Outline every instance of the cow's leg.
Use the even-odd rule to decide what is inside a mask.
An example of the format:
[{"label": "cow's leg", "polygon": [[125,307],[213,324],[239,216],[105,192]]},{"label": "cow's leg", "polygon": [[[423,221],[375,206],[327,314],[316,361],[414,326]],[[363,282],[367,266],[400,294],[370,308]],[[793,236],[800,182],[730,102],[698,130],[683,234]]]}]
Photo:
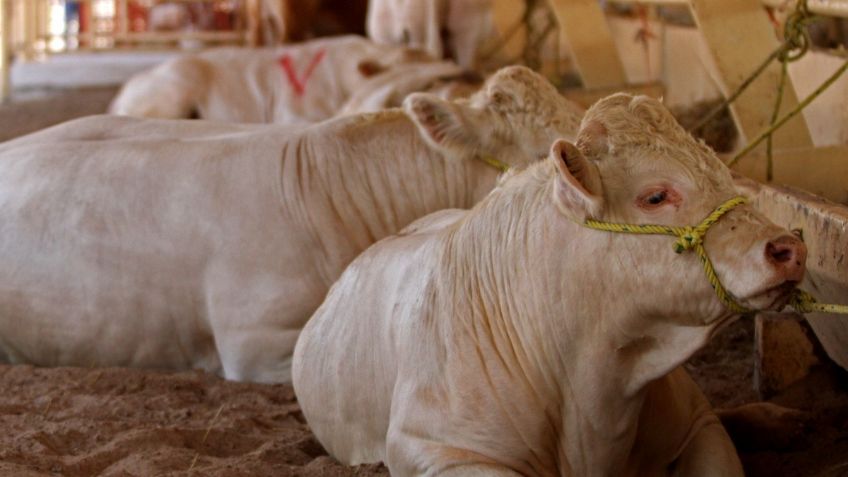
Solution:
[{"label": "cow's leg", "polygon": [[259,325],[254,330],[230,328],[216,333],[216,342],[221,360],[224,377],[229,380],[268,383],[291,382],[292,357],[296,341],[301,329],[282,329]]},{"label": "cow's leg", "polygon": [[744,473],[734,446],[730,438],[720,423],[716,422],[701,428],[684,449],[676,463],[674,475],[684,477],[743,477]]},{"label": "cow's leg", "polygon": [[437,477],[481,476],[516,477],[522,475],[507,467],[492,462],[480,454],[463,449],[441,444],[428,439],[423,439],[405,432],[390,429],[387,441],[387,453],[385,461],[392,475]]},{"label": "cow's leg", "polygon": [[716,413],[735,444],[741,450],[755,451],[768,450],[780,450],[789,447],[803,430],[805,424],[809,417],[807,413],[766,402],[756,402],[729,409],[717,410]]},{"label": "cow's leg", "polygon": [[294,346],[304,324],[321,302],[321,297],[275,277],[256,275],[246,280],[244,274],[232,273],[220,282],[220,286],[211,286],[207,296],[209,318],[222,366],[224,377],[231,380],[274,383],[291,381],[291,369]]},{"label": "cow's leg", "polygon": [[432,474],[441,477],[474,477],[478,476],[513,477],[519,477],[521,474],[510,469],[502,466],[486,464],[469,464],[449,468],[437,473]]}]

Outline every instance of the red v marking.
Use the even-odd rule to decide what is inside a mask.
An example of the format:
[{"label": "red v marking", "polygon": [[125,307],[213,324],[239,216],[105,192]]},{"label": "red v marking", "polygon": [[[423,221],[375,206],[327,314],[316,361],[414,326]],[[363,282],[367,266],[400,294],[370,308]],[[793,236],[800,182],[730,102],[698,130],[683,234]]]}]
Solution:
[{"label": "red v marking", "polygon": [[323,49],[317,52],[308,65],[303,73],[300,79],[295,71],[293,61],[290,55],[286,54],[279,58],[279,62],[288,80],[297,96],[302,96],[305,92],[306,84],[325,55],[326,51]]}]

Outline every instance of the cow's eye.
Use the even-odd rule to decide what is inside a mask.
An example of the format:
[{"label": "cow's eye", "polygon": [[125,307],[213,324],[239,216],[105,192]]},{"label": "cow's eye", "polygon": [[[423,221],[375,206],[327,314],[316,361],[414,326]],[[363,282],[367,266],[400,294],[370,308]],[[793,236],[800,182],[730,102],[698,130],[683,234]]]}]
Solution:
[{"label": "cow's eye", "polygon": [[651,187],[636,198],[636,206],[644,210],[649,211],[659,210],[669,205],[679,207],[682,200],[681,195],[672,187]]},{"label": "cow's eye", "polygon": [[663,190],[659,191],[653,193],[647,197],[646,196],[645,202],[651,205],[659,205],[666,201],[667,196],[667,192]]}]

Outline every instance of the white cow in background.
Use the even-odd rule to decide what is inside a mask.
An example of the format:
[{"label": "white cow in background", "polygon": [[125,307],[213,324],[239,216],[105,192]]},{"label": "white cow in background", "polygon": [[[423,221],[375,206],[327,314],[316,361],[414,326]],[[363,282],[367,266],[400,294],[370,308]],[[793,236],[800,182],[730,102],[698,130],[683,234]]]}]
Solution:
[{"label": "white cow in background", "polygon": [[0,361],[41,365],[116,366],[181,369],[202,368],[231,379],[273,382],[289,380],[291,355],[299,332],[349,262],[370,245],[432,211],[455,207],[469,207],[493,189],[500,171],[477,159],[487,155],[519,168],[542,158],[553,138],[575,134],[582,111],[560,96],[546,80],[525,68],[511,67],[497,73],[469,102],[451,103],[423,93],[408,97],[404,109],[341,118],[306,128],[239,125],[201,121],[166,121],[100,116],[74,121],[0,145]]},{"label": "white cow in background", "polygon": [[[324,447],[345,464],[385,461],[393,476],[742,476],[742,468],[730,440],[699,389],[680,366],[736,315],[719,302],[695,253],[674,254],[672,237],[605,233],[582,225],[587,218],[623,223],[698,224],[718,206],[737,195],[730,172],[710,149],[687,134],[657,100],[620,94],[600,101],[587,112],[575,144],[562,140],[553,144],[548,160],[509,177],[472,211],[444,211],[431,215],[367,250],[348,267],[303,331],[294,356],[293,382],[304,416]],[[704,244],[723,283],[744,305],[757,309],[781,309],[803,276],[806,250],[801,240],[744,204],[726,215],[708,230]]]},{"label": "white cow in background", "polygon": [[[423,49],[436,58],[452,58],[463,67],[477,70],[512,62],[521,51],[526,40],[526,30],[522,29],[513,35],[509,35],[511,29],[520,23],[528,4],[525,0],[370,0],[366,27],[368,35],[378,43],[404,45]],[[531,16],[534,27],[541,27],[537,23],[545,23],[545,15],[535,11]],[[541,12],[545,4],[540,1],[535,8]]]},{"label": "white cow in background", "polygon": [[[263,49],[230,48],[210,50],[202,53],[178,57],[129,79],[110,106],[110,113],[139,117],[166,118],[195,118],[248,123],[310,124],[333,117],[368,79],[390,72],[395,65],[414,64],[410,78],[417,78],[412,84],[430,83],[446,76],[456,76],[464,73],[461,68],[451,62],[436,62],[423,52],[402,47],[376,44],[362,37],[347,36],[315,40],[294,45]],[[418,89],[406,89],[402,97]]]},{"label": "white cow in background", "polygon": [[375,75],[365,80],[351,95],[336,114],[342,115],[366,112],[375,112],[400,105],[406,96],[413,92],[427,92],[444,99],[457,99],[471,97],[483,84],[482,78],[475,74],[460,70],[458,66],[451,62],[434,62],[430,63],[408,63],[396,65],[380,74]]}]

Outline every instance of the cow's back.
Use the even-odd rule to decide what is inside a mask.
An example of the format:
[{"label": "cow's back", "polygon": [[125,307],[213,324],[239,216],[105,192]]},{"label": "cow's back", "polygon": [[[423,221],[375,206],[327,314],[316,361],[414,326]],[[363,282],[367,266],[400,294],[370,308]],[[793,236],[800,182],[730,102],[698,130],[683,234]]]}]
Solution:
[{"label": "cow's back", "polygon": [[[347,269],[328,294],[327,298],[306,325],[296,345],[293,368],[293,381],[300,405],[311,427],[320,441],[331,454],[350,464],[385,461],[385,446],[399,361],[408,349],[410,333],[420,325],[421,309],[427,306],[426,290],[430,283],[432,262],[439,259],[438,235],[457,220],[464,211],[446,210],[431,214],[413,223],[398,235],[384,239],[358,257]],[[338,315],[352,318],[339,320]]]},{"label": "cow's back", "polygon": [[225,261],[253,255],[256,262],[269,261],[268,251],[250,249],[247,236],[263,243],[279,240],[268,220],[279,216],[280,141],[274,133],[256,128],[236,128],[212,124],[96,117],[76,121],[0,145],[0,359],[46,365],[68,364],[85,366],[101,364],[175,368],[200,367],[215,371],[219,366],[206,315],[206,289],[214,269]]}]

